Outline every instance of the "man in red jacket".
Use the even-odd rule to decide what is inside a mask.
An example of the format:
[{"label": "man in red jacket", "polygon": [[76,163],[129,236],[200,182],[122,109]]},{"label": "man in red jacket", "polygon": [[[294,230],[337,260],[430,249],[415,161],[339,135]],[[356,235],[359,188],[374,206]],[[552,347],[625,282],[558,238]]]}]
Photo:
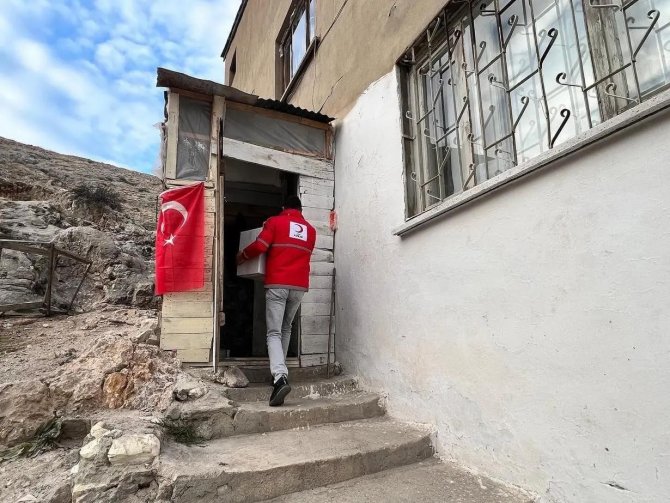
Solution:
[{"label": "man in red jacket", "polygon": [[283,405],[286,395],[292,390],[287,380],[288,372],[285,362],[291,336],[293,319],[309,286],[310,258],[315,245],[316,235],[315,229],[302,217],[302,204],[297,196],[288,196],[282,213],[267,220],[256,240],[236,255],[238,264],[267,252],[265,277],[266,303],[267,342],[270,361],[270,369],[274,379],[273,391],[269,401],[271,406]]}]

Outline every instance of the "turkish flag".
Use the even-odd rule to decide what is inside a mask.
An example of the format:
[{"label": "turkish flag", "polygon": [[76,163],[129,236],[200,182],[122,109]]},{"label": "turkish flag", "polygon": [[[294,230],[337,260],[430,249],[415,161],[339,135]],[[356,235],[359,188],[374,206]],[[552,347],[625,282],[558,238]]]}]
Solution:
[{"label": "turkish flag", "polygon": [[172,292],[195,290],[204,287],[204,248],[205,240],[204,183],[200,182],[189,186],[174,188],[160,194],[160,212],[158,216],[155,249],[156,295]]}]

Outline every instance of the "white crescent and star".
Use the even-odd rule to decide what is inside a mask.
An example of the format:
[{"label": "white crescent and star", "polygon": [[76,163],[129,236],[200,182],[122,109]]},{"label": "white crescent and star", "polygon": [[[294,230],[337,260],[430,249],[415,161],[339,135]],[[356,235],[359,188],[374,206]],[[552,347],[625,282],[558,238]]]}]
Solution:
[{"label": "white crescent and star", "polygon": [[[164,246],[170,245],[174,245],[175,235],[181,227],[183,227],[188,219],[188,212],[184,206],[180,203],[176,201],[169,201],[162,204],[161,207],[161,211],[164,215],[167,211],[172,210],[177,211],[183,218],[183,220],[179,226],[174,231],[164,242]],[[161,233],[163,234],[165,230],[164,227],[164,221],[161,225]]]}]

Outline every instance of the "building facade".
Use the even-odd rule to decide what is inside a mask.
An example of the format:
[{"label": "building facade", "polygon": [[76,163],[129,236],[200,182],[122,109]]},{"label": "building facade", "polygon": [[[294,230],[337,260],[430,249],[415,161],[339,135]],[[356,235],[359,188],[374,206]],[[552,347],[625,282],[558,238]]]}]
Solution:
[{"label": "building facade", "polygon": [[334,257],[337,274],[337,359],[370,388],[388,393],[388,411],[402,419],[434,424],[438,449],[443,456],[531,490],[547,502],[654,502],[667,500],[670,489],[670,433],[664,423],[670,412],[670,314],[667,307],[670,296],[670,182],[668,178],[670,117],[670,2],[653,0],[620,3],[568,0],[454,1],[244,0],[224,51],[226,83],[245,91],[335,117],[334,179],[337,222]]}]

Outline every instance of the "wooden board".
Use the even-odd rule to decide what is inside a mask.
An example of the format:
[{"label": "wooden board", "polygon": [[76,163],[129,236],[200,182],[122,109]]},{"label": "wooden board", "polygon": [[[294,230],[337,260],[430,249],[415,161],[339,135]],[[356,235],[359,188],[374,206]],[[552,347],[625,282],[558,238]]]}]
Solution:
[{"label": "wooden board", "polygon": [[219,160],[218,156],[219,144],[218,140],[219,136],[219,121],[224,112],[224,98],[215,95],[212,106],[210,133],[210,156],[208,174],[208,179],[212,181],[215,185],[218,182]]},{"label": "wooden board", "polygon": [[[166,178],[165,181],[166,186],[169,188],[192,185],[198,181],[192,180],[178,179],[170,178]],[[205,181],[205,189],[213,189],[215,184],[211,181]]]},{"label": "wooden board", "polygon": [[168,98],[168,110],[167,129],[166,152],[166,162],[165,177],[167,178],[176,179],[178,133],[179,107],[179,95],[170,91]]},{"label": "wooden board", "polygon": [[333,163],[329,161],[289,153],[228,138],[223,138],[223,156],[236,159],[246,162],[269,167],[283,171],[318,178],[334,180]]},{"label": "wooden board", "polygon": [[334,256],[332,251],[328,250],[318,249],[318,248],[313,251],[311,258],[311,262],[334,262]]},{"label": "wooden board", "polygon": [[317,236],[322,235],[333,236],[333,232],[327,222],[310,222],[310,223],[315,229],[317,233]]},{"label": "wooden board", "polygon": [[[322,354],[302,355],[300,359],[302,367],[310,367],[323,365],[327,365],[327,354],[323,353]],[[331,354],[331,363],[335,362],[334,361],[334,354]]]},{"label": "wooden board", "polygon": [[[301,328],[302,334],[311,334],[320,335],[327,334],[329,330],[330,318],[328,315],[323,316],[307,316],[303,315],[301,318]],[[334,331],[335,319],[333,316],[333,329]]]},{"label": "wooden board", "polygon": [[161,349],[166,350],[193,349],[208,349],[211,347],[212,335],[211,333],[203,333],[201,334],[166,334],[162,335],[160,343]]},{"label": "wooden board", "polygon": [[[307,334],[303,333],[301,336],[301,345],[302,343],[301,351],[302,355],[327,353],[328,335],[326,334]],[[334,351],[334,335],[331,341],[331,355]],[[331,357],[331,363],[332,361],[332,355]]]},{"label": "wooden board", "polygon": [[206,198],[205,201],[205,213],[208,214],[214,214],[215,212],[215,200]]},{"label": "wooden board", "polygon": [[314,178],[307,176],[301,176],[299,183],[299,193],[301,197],[307,195],[324,196],[333,197],[334,193],[334,180],[329,180]]},{"label": "wooden board", "polygon": [[163,316],[161,326],[161,334],[183,334],[212,333],[212,317],[184,318],[170,318]]},{"label": "wooden board", "polygon": [[169,299],[164,299],[162,306],[162,316],[169,318],[200,318],[209,316],[213,316],[213,301],[185,302],[181,300]]},{"label": "wooden board", "polygon": [[303,206],[312,208],[332,210],[334,206],[334,200],[333,196],[315,195],[301,194],[301,201]]},{"label": "wooden board", "polygon": [[303,210],[302,212],[304,217],[308,221],[313,225],[315,225],[315,222],[321,223],[327,225],[330,219],[330,210],[319,208],[314,208],[303,206]]},{"label": "wooden board", "polygon": [[318,288],[313,288],[304,294],[302,304],[311,303],[331,303],[332,290],[329,288],[324,289]]},{"label": "wooden board", "polygon": [[334,240],[333,236],[321,235],[317,233],[316,242],[316,248],[327,250],[332,250],[334,247]]},{"label": "wooden board", "polygon": [[332,276],[333,274],[334,264],[326,262],[312,262],[310,266],[311,271],[310,272],[311,276]]},{"label": "wooden board", "polygon": [[325,303],[303,303],[300,308],[301,312],[301,317],[306,316],[329,315],[331,308],[330,302]]},{"label": "wooden board", "polygon": [[214,298],[211,290],[206,291],[199,291],[177,292],[167,293],[163,295],[163,306],[167,302],[199,302],[210,301]]},{"label": "wooden board", "polygon": [[310,279],[310,289],[328,289],[328,290],[332,289],[332,276],[311,276]]},{"label": "wooden board", "polygon": [[210,361],[211,348],[201,349],[180,349],[176,351],[177,355],[177,358],[186,363],[206,363]]}]

